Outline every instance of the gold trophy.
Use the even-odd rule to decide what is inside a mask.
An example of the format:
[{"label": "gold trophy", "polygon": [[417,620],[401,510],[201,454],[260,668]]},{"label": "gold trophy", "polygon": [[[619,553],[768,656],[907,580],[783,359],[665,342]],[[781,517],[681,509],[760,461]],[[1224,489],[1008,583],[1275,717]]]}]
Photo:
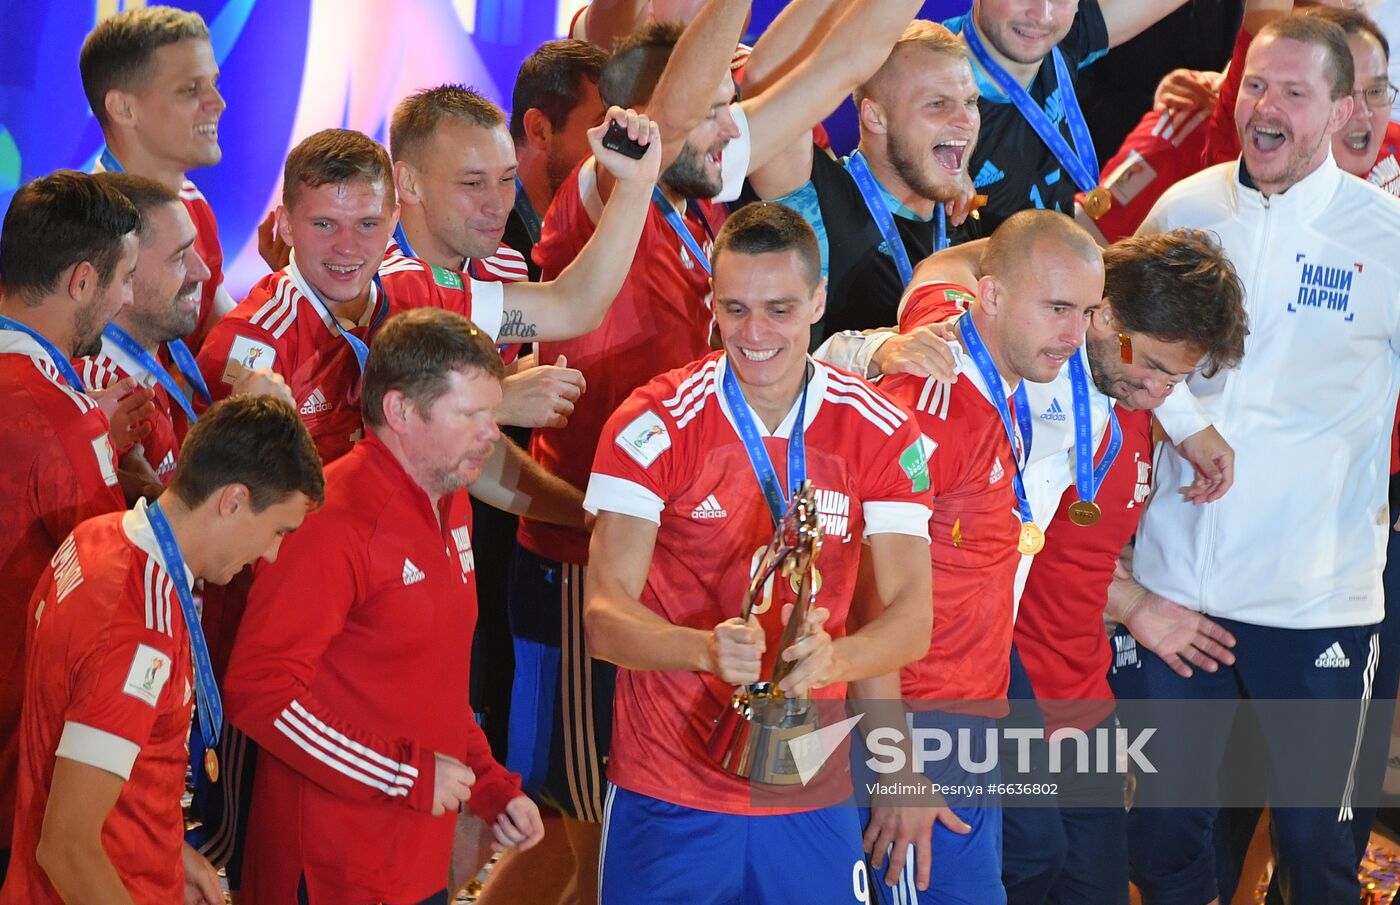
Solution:
[{"label": "gold trophy", "polygon": [[[709,741],[708,751],[724,769],[754,782],[788,786],[802,781],[792,754],[791,743],[818,729],[817,710],[807,693],[789,698],[778,685],[796,664],[777,657],[770,680],[738,687],[731,698],[731,706],[721,713]],[[781,639],[779,653],[800,639],[820,576],[813,564],[821,547],[821,533],[813,486],[806,481],[793,497],[782,521],[754,571],[743,600],[740,617],[747,621],[766,582],[780,575],[788,578],[796,590],[797,598]]]}]

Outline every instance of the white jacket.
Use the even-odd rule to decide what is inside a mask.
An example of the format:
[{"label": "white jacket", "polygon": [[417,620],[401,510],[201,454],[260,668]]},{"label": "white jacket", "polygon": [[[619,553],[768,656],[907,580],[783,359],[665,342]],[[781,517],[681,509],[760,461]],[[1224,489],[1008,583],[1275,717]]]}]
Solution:
[{"label": "white jacket", "polygon": [[[1154,592],[1199,611],[1253,624],[1297,629],[1373,624],[1385,613],[1381,581],[1389,520],[1387,498],[1390,447],[1400,375],[1400,200],[1338,169],[1330,156],[1321,167],[1285,192],[1268,198],[1239,182],[1239,162],[1217,165],[1180,182],[1161,197],[1139,232],[1145,234],[1181,227],[1201,228],[1217,234],[1244,284],[1250,331],[1241,365],[1207,380],[1196,374],[1187,381],[1203,419],[1210,419],[1236,451],[1235,486],[1217,503],[1196,507],[1184,501],[1176,489],[1191,482],[1191,468],[1171,447],[1162,446],[1155,476],[1156,493],[1148,505],[1138,535],[1133,568],[1139,581]],[[1164,426],[1172,436],[1188,436],[1194,426],[1179,417]]]}]

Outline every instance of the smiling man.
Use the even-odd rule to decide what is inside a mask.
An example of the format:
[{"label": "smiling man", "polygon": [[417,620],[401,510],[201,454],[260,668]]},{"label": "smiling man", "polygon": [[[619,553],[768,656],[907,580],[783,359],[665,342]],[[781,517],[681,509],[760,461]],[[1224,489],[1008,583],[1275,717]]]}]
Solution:
[{"label": "smiling man", "polygon": [[195,249],[197,230],[178,194],[158,182],[128,173],[111,173],[97,177],[116,188],[135,205],[141,217],[137,263],[132,282],[133,304],[119,313],[103,332],[101,352],[76,361],[85,384],[91,389],[103,390],[131,376],[152,393],[152,408],[140,438],[141,454],[161,483],[168,483],[174,471],[179,449],[192,422],[193,405],[168,369],[172,364],[191,384],[190,395],[198,394],[204,383],[191,357],[171,360],[167,347],[191,334],[200,316],[200,286],[211,274]]},{"label": "smiling man", "polygon": [[[822,315],[823,292],[815,234],[800,216],[783,205],[755,203],[731,216],[715,241],[715,314],[723,351],[658,377],[629,396],[604,428],[585,505],[599,514],[591,546],[585,620],[591,652],[619,666],[598,901],[624,905],[662,900],[703,903],[802,901],[832,903],[865,901],[860,831],[855,810],[845,804],[814,808],[811,795],[781,795],[728,772],[706,751],[710,733],[736,685],[769,676],[779,656],[794,666],[779,686],[787,694],[840,700],[849,681],[877,676],[920,656],[932,622],[928,557],[929,479],[915,421],[859,378],[814,362],[807,355],[810,328]],[[779,641],[796,590],[775,579],[747,622],[738,618],[751,570],[804,476],[839,517],[822,517],[821,593],[797,642],[784,650]],[[872,570],[882,608],[853,631],[846,621],[863,555]],[[803,858],[769,857],[788,849],[806,852]]]},{"label": "smiling man", "polygon": [[942,25],[917,19],[908,26],[879,70],[855,91],[860,127],[860,146],[852,156],[838,163],[804,136],[800,145],[774,164],[754,172],[750,181],[759,195],[792,206],[812,225],[822,250],[823,272],[829,282],[826,315],[812,336],[816,342],[834,331],[885,326],[894,322],[899,301],[912,276],[912,265],[963,236],[959,229],[949,227],[944,206],[962,197],[967,179],[966,163],[979,135],[978,90],[960,42]]},{"label": "smiling man", "polygon": [[[1239,476],[1232,493],[1208,507],[1194,507],[1173,492],[1153,495],[1141,522],[1133,565],[1135,578],[1150,592],[1212,617],[1236,638],[1234,665],[1184,678],[1156,656],[1143,656],[1135,692],[1153,699],[1242,697],[1366,700],[1379,651],[1375,625],[1382,619],[1389,449],[1400,371],[1400,284],[1392,238],[1400,229],[1400,201],[1337,167],[1331,141],[1352,116],[1355,82],[1351,49],[1341,28],[1315,17],[1293,15],[1264,26],[1247,53],[1235,118],[1243,149],[1239,162],[1217,165],[1179,183],[1162,196],[1140,232],[1151,233],[1187,226],[1214,230],[1244,285],[1251,329],[1241,367],[1185,381],[1200,407],[1186,421],[1212,420],[1235,446]],[[1351,820],[1353,803],[1347,793],[1326,809],[1280,808],[1273,812],[1277,869],[1286,902],[1350,901],[1359,895]],[[1213,809],[1135,809],[1128,817],[1135,878],[1149,902],[1206,902],[1216,894],[1213,858],[1207,840]],[[1168,448],[1158,457],[1158,485],[1181,487],[1186,465]],[[1270,798],[1316,777],[1282,767],[1275,757]],[[1298,726],[1264,727],[1305,744],[1321,739]],[[1305,381],[1293,380],[1304,347],[1312,363]],[[1294,755],[1318,764],[1327,752],[1294,748]],[[1327,778],[1347,786],[1355,764]],[[1173,435],[1192,427],[1162,420]],[[1305,531],[1277,531],[1279,525],[1308,525]],[[1352,468],[1318,467],[1329,462],[1351,462]]]},{"label": "smiling man", "polygon": [[198,14],[166,6],[132,8],[103,20],[85,39],[79,60],[84,91],[106,141],[97,161],[99,171],[126,171],[152,179],[179,193],[197,229],[196,251],[211,274],[201,282],[199,315],[188,336],[195,350],[218,318],[235,306],[223,285],[222,255],[214,211],[195,185],[185,177],[189,170],[216,165],[223,155],[218,142],[218,123],[226,105],[217,87],[219,72],[205,22]]}]

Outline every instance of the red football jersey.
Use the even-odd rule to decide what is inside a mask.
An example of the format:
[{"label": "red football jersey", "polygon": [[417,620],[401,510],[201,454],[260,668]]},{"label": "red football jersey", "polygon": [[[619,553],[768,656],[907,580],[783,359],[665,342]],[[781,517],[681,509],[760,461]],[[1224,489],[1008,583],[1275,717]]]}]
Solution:
[{"label": "red football jersey", "polygon": [[108,431],[108,421],[93,399],[65,384],[47,353],[26,333],[0,330],[0,412],[4,412],[5,430],[0,432],[0,503],[0,637],[7,640],[0,648],[0,848],[7,844],[13,822],[18,730],[25,675],[24,636],[29,600],[50,558],[77,524],[86,519],[125,508]]},{"label": "red football jersey", "polygon": [[203,341],[218,319],[216,312],[218,307],[216,299],[223,290],[224,275],[222,267],[223,258],[215,215],[209,203],[193,182],[186,179],[180,191],[180,197],[192,219],[197,231],[195,249],[212,274],[202,287],[199,323],[186,342],[193,352],[197,352]]},{"label": "red football jersey", "polygon": [[489,822],[520,793],[519,780],[494,761],[469,704],[470,651],[477,610],[470,500],[465,490],[443,498],[436,508],[373,433],[326,470],[326,504],[285,540],[276,561],[258,568],[226,677],[224,699],[229,719],[262,747],[250,810],[244,895],[257,902],[293,902],[299,878],[304,874],[312,902],[416,902],[444,887],[456,815],[431,816],[437,751],[465,762],[477,775],[469,805]]},{"label": "red football jersey", "polygon": [[[671,623],[707,629],[738,614],[755,562],[774,534],[772,518],[719,387],[726,361],[720,353],[660,376],[632,394],[605,425],[584,507],[638,516],[660,524],[642,603]],[[867,534],[900,533],[926,537],[929,517],[928,477],[918,430],[909,415],[858,377],[818,363],[807,389],[804,421],[807,477],[815,487],[824,537],[816,565],[822,579],[815,603],[832,611],[825,629],[835,638],[843,635],[862,544]],[[729,705],[733,688],[710,673],[618,670],[608,779],[626,789],[688,807],[735,814],[752,813],[753,787],[717,766],[705,749],[715,721]],[[796,597],[786,580],[768,583],[754,611],[768,636],[764,675],[780,651],[781,609]],[[781,482],[786,487],[786,446],[799,407],[795,404],[782,425],[763,441]],[[832,685],[814,692],[815,699],[844,698],[845,685]]]},{"label": "red football jersey", "polygon": [[[359,404],[360,369],[352,351],[340,335],[343,326],[321,316],[308,298],[312,292],[292,260],[288,267],[261,280],[241,303],[215,326],[197,357],[199,366],[215,400],[226,397],[237,380],[248,368],[269,367],[284,378],[325,463],[344,455],[363,433]],[[400,255],[386,256],[378,271],[386,299],[374,288],[364,315],[350,332],[367,343],[374,329],[392,313],[419,307],[437,307],[463,314],[494,339],[501,327],[503,294],[500,282],[483,282]]]},{"label": "red football jersey", "polygon": [[[467,259],[462,270],[473,279],[483,282],[496,282],[505,283],[529,281],[528,267],[524,257],[520,252],[505,244],[501,244],[495,253],[483,259]],[[508,365],[515,361],[521,349],[521,343],[509,343],[498,346],[503,360]],[[386,258],[396,255],[406,255],[396,240],[391,238],[386,251]]]},{"label": "red football jersey", "polygon": [[[1123,434],[1123,445],[1095,498],[1103,513],[1096,525],[1082,528],[1069,520],[1068,507],[1080,498],[1075,487],[1068,488],[1046,531],[1046,546],[1035,558],[1027,576],[1013,638],[1049,723],[1090,728],[1106,717],[1108,710],[1085,711],[1082,704],[1067,704],[1057,710],[1054,701],[1112,700],[1114,696],[1106,678],[1112,655],[1102,619],[1109,586],[1121,552],[1135,532],[1151,490],[1152,450],[1152,412],[1115,409]],[[1104,454],[1108,441],[1107,432],[1096,453],[1096,461]]]},{"label": "red football jersey", "polygon": [[927,654],[901,671],[901,691],[907,699],[929,701],[1001,700],[1006,696],[1014,605],[1013,588],[1019,556],[1017,545],[1020,527],[1013,484],[1016,461],[1000,417],[987,397],[979,375],[959,350],[963,373],[952,385],[906,375],[895,375],[880,382],[881,390],[913,411],[924,437],[934,498],[930,531],[934,584],[934,627]]},{"label": "red football jersey", "polygon": [[[168,485],[174,471],[180,447],[189,428],[188,420],[183,408],[171,398],[164,386],[155,380],[142,365],[114,344],[104,338],[101,353],[72,362],[88,389],[104,389],[132,375],[140,382],[150,386],[154,394],[154,411],[150,418],[151,432],[140,441],[144,457],[163,483]],[[126,450],[120,450],[119,455],[125,454]]]},{"label": "red football jersey", "polygon": [[[563,353],[570,367],[581,370],[588,384],[565,428],[539,428],[532,433],[530,453],[545,469],[581,488],[587,485],[590,467],[604,423],[631,392],[659,374],[692,362],[710,352],[709,276],[702,263],[696,261],[659,211],[651,205],[628,277],[597,329],[571,341],[538,343],[537,356],[541,363],[552,363]],[[545,217],[541,241],[532,252],[545,280],[551,280],[575,258],[596,228],[583,203],[584,193],[597,193],[588,159],[559,190]],[[539,555],[568,562],[587,563],[588,534],[531,520],[521,520],[519,543]],[[724,206],[692,199],[685,210],[685,223],[708,257],[712,253],[713,235],[723,223]]]},{"label": "red football jersey", "polygon": [[193,679],[189,638],[173,581],[194,582],[187,568],[177,577],[168,572],[142,503],[135,511],[107,514],[84,522],[63,543],[39,582],[29,614],[27,682],[19,748],[18,809],[9,874],[0,902],[29,905],[62,902],[36,857],[57,756],[123,776],[125,784],[101,830],[104,849],[134,902],[161,905],[182,901],[184,876],[181,854],[184,827],[181,806],[188,753],[186,741],[191,721]]}]

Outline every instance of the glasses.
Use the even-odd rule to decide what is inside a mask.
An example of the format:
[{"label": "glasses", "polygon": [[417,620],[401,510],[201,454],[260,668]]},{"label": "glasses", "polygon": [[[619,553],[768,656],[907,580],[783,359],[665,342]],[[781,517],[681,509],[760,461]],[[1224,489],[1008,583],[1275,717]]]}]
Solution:
[{"label": "glasses", "polygon": [[1359,96],[1365,105],[1374,109],[1382,109],[1390,107],[1394,102],[1397,96],[1397,90],[1396,86],[1388,84],[1386,85],[1376,85],[1353,93],[1354,96]]}]

